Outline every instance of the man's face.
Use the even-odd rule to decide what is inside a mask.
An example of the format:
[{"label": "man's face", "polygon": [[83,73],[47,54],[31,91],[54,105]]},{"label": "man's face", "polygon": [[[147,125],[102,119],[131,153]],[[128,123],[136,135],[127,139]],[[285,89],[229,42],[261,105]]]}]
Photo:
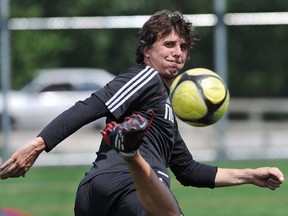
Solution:
[{"label": "man's face", "polygon": [[169,86],[177,75],[178,75],[180,70],[183,68],[187,58],[187,54],[188,50],[187,45],[184,38],[180,37],[174,30],[166,37],[160,38],[155,42],[151,48],[146,48],[144,51],[144,62],[158,71],[164,82]]}]

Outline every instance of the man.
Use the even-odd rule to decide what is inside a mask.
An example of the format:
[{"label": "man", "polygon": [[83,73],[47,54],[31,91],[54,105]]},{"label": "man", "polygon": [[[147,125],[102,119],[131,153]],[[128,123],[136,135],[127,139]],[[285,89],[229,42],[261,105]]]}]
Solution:
[{"label": "man", "polygon": [[136,53],[137,65],[122,72],[113,80],[86,100],[78,102],[72,107],[60,115],[44,128],[36,138],[19,148],[0,168],[1,170],[12,164],[12,166],[0,176],[3,179],[25,175],[43,150],[48,152],[64,139],[84,125],[104,116],[107,116],[107,127],[102,131],[103,139],[94,164],[79,185],[75,205],[75,215],[110,215],[184,215],[170,191],[170,178],[167,168],[169,167],[179,181],[186,186],[206,187],[210,188],[246,184],[254,184],[261,187],[267,187],[273,190],[279,187],[284,180],[283,174],[279,169],[271,167],[264,167],[256,169],[227,169],[210,166],[195,161],[192,156],[178,131],[177,123],[173,113],[169,99],[169,87],[186,62],[189,50],[194,43],[195,35],[191,22],[178,12],[173,13],[164,10],[156,13],[146,22],[141,30]]}]

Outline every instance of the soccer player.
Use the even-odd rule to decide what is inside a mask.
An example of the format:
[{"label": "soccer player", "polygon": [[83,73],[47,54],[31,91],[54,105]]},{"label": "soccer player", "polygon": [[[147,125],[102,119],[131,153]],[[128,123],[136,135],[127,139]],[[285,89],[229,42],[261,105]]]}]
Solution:
[{"label": "soccer player", "polygon": [[228,169],[211,166],[195,161],[179,133],[177,123],[169,99],[169,87],[184,66],[189,52],[195,40],[195,31],[191,22],[180,13],[163,10],[153,14],[142,27],[137,45],[136,56],[137,65],[123,71],[113,80],[100,90],[94,93],[87,99],[80,101],[57,117],[41,131],[38,136],[18,149],[0,168],[1,171],[12,164],[13,165],[0,175],[1,179],[22,176],[29,170],[43,150],[50,151],[60,142],[83,126],[104,116],[107,117],[107,124],[102,132],[103,138],[94,163],[80,183],[77,192],[75,206],[75,215],[81,216],[146,215],[184,215],[170,190],[169,167],[178,181],[185,186],[206,187],[211,188],[244,184],[252,184],[274,190],[279,187],[284,180],[283,173],[276,167],[262,167],[255,169]]}]

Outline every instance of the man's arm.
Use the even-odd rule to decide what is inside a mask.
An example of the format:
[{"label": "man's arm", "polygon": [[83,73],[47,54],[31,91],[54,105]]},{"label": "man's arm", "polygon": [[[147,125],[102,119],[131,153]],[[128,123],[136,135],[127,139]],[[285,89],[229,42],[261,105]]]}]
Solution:
[{"label": "man's arm", "polygon": [[181,215],[177,203],[169,189],[160,181],[150,166],[140,154],[138,148],[142,143],[142,139],[149,127],[148,120],[137,114],[133,114],[129,117],[126,117],[124,121],[120,124],[113,122],[107,124],[105,128],[101,133],[105,142],[120,154],[126,162],[135,186],[138,199],[145,212],[150,216],[159,216],[157,215],[174,216]]},{"label": "man's arm", "polygon": [[102,101],[96,96],[92,94],[92,96],[83,101],[79,101],[73,106],[59,115],[42,130],[38,136],[38,137],[25,144],[18,149],[16,151],[4,164],[0,166],[0,172],[3,171],[0,175],[0,179],[12,178],[15,177],[24,176],[27,171],[29,170],[43,150],[48,152],[52,149],[59,143],[66,138],[76,131],[84,125],[103,116],[107,114],[107,109]]},{"label": "man's arm", "polygon": [[266,187],[272,190],[274,190],[278,188],[284,181],[284,176],[282,172],[277,168],[273,167],[260,167],[262,168],[253,169],[249,168],[245,169],[232,169],[218,168],[218,169],[215,180],[215,187],[219,187],[239,185],[246,184],[253,184],[260,187]]},{"label": "man's arm", "polygon": [[137,150],[136,156],[123,157],[127,164],[128,168],[130,172],[135,185],[138,198],[143,208],[149,216],[157,216],[161,215],[170,216],[175,216],[180,215],[179,209],[177,204],[173,196],[169,190],[158,178],[147,162],[143,158]]}]

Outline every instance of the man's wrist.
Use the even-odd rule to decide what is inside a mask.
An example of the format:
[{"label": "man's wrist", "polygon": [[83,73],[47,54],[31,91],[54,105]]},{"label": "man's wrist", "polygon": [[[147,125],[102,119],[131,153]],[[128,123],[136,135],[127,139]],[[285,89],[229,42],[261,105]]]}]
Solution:
[{"label": "man's wrist", "polygon": [[139,150],[135,150],[135,151],[127,153],[123,152],[119,152],[119,153],[123,158],[126,162],[134,161],[137,156],[139,156]]},{"label": "man's wrist", "polygon": [[33,143],[33,146],[36,151],[41,152],[45,150],[46,148],[45,142],[42,137],[36,137]]}]

